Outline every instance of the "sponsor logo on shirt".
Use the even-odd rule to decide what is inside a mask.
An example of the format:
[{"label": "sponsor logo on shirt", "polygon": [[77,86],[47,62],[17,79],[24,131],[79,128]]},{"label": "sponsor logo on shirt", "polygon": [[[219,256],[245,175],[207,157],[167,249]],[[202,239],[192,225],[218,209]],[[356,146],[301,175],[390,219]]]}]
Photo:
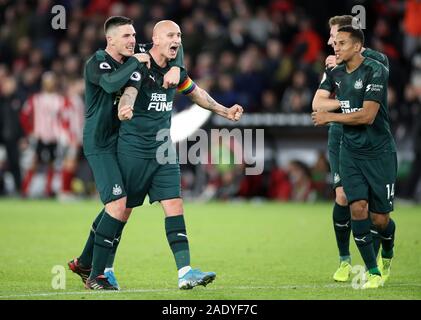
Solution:
[{"label": "sponsor logo on shirt", "polygon": [[358,111],[361,108],[351,108],[349,100],[344,100],[340,101],[340,106],[342,110],[343,113],[350,113]]},{"label": "sponsor logo on shirt", "polygon": [[375,91],[373,92],[379,92],[383,90],[383,85],[379,84],[368,84],[366,88],[366,92],[373,91],[371,92]]},{"label": "sponsor logo on shirt", "polygon": [[156,111],[162,112],[167,111],[171,111],[172,109],[173,102],[171,101],[167,102],[167,96],[166,94],[152,93],[151,98],[151,100],[148,107],[148,111],[153,109]]}]

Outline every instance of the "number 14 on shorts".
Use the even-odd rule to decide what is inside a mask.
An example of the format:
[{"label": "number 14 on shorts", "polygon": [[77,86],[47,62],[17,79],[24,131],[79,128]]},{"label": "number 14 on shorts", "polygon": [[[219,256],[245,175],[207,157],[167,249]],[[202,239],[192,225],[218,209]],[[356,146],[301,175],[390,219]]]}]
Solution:
[{"label": "number 14 on shorts", "polygon": [[387,195],[387,199],[388,199],[391,205],[393,205],[394,193],[394,183],[390,184],[386,184]]}]

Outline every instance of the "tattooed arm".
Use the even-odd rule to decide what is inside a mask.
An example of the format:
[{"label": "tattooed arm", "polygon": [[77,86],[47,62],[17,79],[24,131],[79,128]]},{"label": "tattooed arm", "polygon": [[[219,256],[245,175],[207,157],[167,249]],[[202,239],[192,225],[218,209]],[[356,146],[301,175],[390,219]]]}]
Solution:
[{"label": "tattooed arm", "polygon": [[139,91],[135,88],[130,86],[126,88],[123,94],[120,99],[118,107],[118,118],[122,121],[126,120],[130,120],[133,116],[133,111],[134,105],[138,92]]},{"label": "tattooed arm", "polygon": [[191,100],[202,108],[207,109],[223,117],[233,121],[237,121],[240,119],[243,112],[243,108],[240,105],[236,104],[232,107],[228,108],[218,103],[203,89],[196,85],[193,91],[187,95]]}]

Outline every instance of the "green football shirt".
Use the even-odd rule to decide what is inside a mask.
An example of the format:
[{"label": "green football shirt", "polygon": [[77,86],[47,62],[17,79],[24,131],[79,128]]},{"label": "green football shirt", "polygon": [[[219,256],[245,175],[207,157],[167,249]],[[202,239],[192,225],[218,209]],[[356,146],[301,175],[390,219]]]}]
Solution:
[{"label": "green football shirt", "polygon": [[[135,57],[130,57],[122,64],[116,61],[104,50],[98,50],[86,63],[84,72],[85,76],[85,103],[86,107],[85,118],[85,123],[83,133],[83,147],[85,155],[108,153],[115,153],[117,150],[116,146],[120,124],[118,117],[118,103],[122,93],[122,88],[126,86],[129,79],[135,77],[133,74],[136,69],[140,69],[144,64],[139,62]],[[181,46],[176,58],[170,62],[167,71],[173,66],[178,66],[182,71],[184,67],[183,56],[183,49]]]},{"label": "green football shirt", "polygon": [[[151,57],[151,68],[142,67],[138,71],[140,75],[140,79],[135,86],[139,91],[134,104],[133,118],[130,120],[122,121],[119,133],[118,148],[118,152],[126,154],[134,157],[150,159],[156,158],[158,153],[165,153],[165,150],[160,151],[160,147],[164,142],[170,147],[169,132],[171,125],[171,118],[173,106],[173,100],[177,90],[182,93],[187,94],[193,91],[195,87],[194,83],[188,76],[187,72],[182,69],[178,88],[172,88],[166,89],[162,87],[164,74],[169,70],[170,66],[160,68]],[[174,150],[171,148],[167,150],[174,154]]]},{"label": "green football shirt", "polygon": [[364,101],[375,101],[380,104],[380,108],[372,125],[363,125],[357,126],[343,125],[342,147],[344,147],[356,157],[361,158],[376,158],[387,152],[395,152],[396,149],[393,137],[391,133],[389,115],[387,105],[387,94],[388,70],[384,65],[377,61],[370,58],[365,58],[359,67],[351,73],[347,73],[345,64],[339,65],[332,69],[330,73],[325,73],[319,88],[335,93],[337,98],[340,102],[342,113],[348,113],[355,112],[361,109]]},{"label": "green football shirt", "polygon": [[86,62],[84,71],[85,83],[85,103],[86,107],[85,116],[85,123],[83,133],[83,146],[85,155],[108,153],[116,153],[116,144],[120,122],[117,116],[118,99],[121,95],[121,90],[126,84],[130,76],[141,64],[136,58],[131,57],[123,64],[116,61],[104,50],[99,50]]},{"label": "green football shirt", "polygon": [[[389,63],[388,59],[386,55],[375,50],[369,48],[365,48],[365,50],[361,53],[363,57],[368,57],[380,62],[381,63],[388,69],[389,69]],[[330,133],[331,133],[339,138],[342,134],[343,129],[342,128],[342,124],[341,124],[333,122],[330,125]],[[329,72],[333,69],[328,69],[327,72]]]}]

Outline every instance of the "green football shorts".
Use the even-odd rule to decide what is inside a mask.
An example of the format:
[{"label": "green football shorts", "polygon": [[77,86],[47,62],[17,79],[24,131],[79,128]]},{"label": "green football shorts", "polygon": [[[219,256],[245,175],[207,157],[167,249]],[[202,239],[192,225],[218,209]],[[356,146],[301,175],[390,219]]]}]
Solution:
[{"label": "green football shorts", "polygon": [[156,159],[145,159],[133,157],[119,152],[117,155],[123,179],[127,194],[127,208],[131,208],[142,205],[147,194],[151,203],[163,200],[177,198],[181,198],[181,179],[180,168],[178,162],[174,164],[159,164]]},{"label": "green football shorts", "polygon": [[122,177],[118,163],[117,159],[116,154],[95,154],[86,156],[87,159],[93,173],[96,186],[97,190],[104,205],[112,201],[117,200],[126,196],[125,190]]},{"label": "green football shorts", "polygon": [[333,179],[332,183],[333,189],[342,186],[341,177],[339,171],[339,162],[341,141],[343,132],[342,125],[333,124],[329,127],[328,136],[328,154],[331,173]]},{"label": "green football shorts", "polygon": [[361,159],[353,157],[343,146],[340,153],[340,173],[342,178],[342,182],[347,199],[350,204],[358,200],[368,200],[369,212],[380,213],[388,213],[393,211],[394,190],[397,173],[397,158],[396,153],[384,153],[381,157],[373,159]]}]

